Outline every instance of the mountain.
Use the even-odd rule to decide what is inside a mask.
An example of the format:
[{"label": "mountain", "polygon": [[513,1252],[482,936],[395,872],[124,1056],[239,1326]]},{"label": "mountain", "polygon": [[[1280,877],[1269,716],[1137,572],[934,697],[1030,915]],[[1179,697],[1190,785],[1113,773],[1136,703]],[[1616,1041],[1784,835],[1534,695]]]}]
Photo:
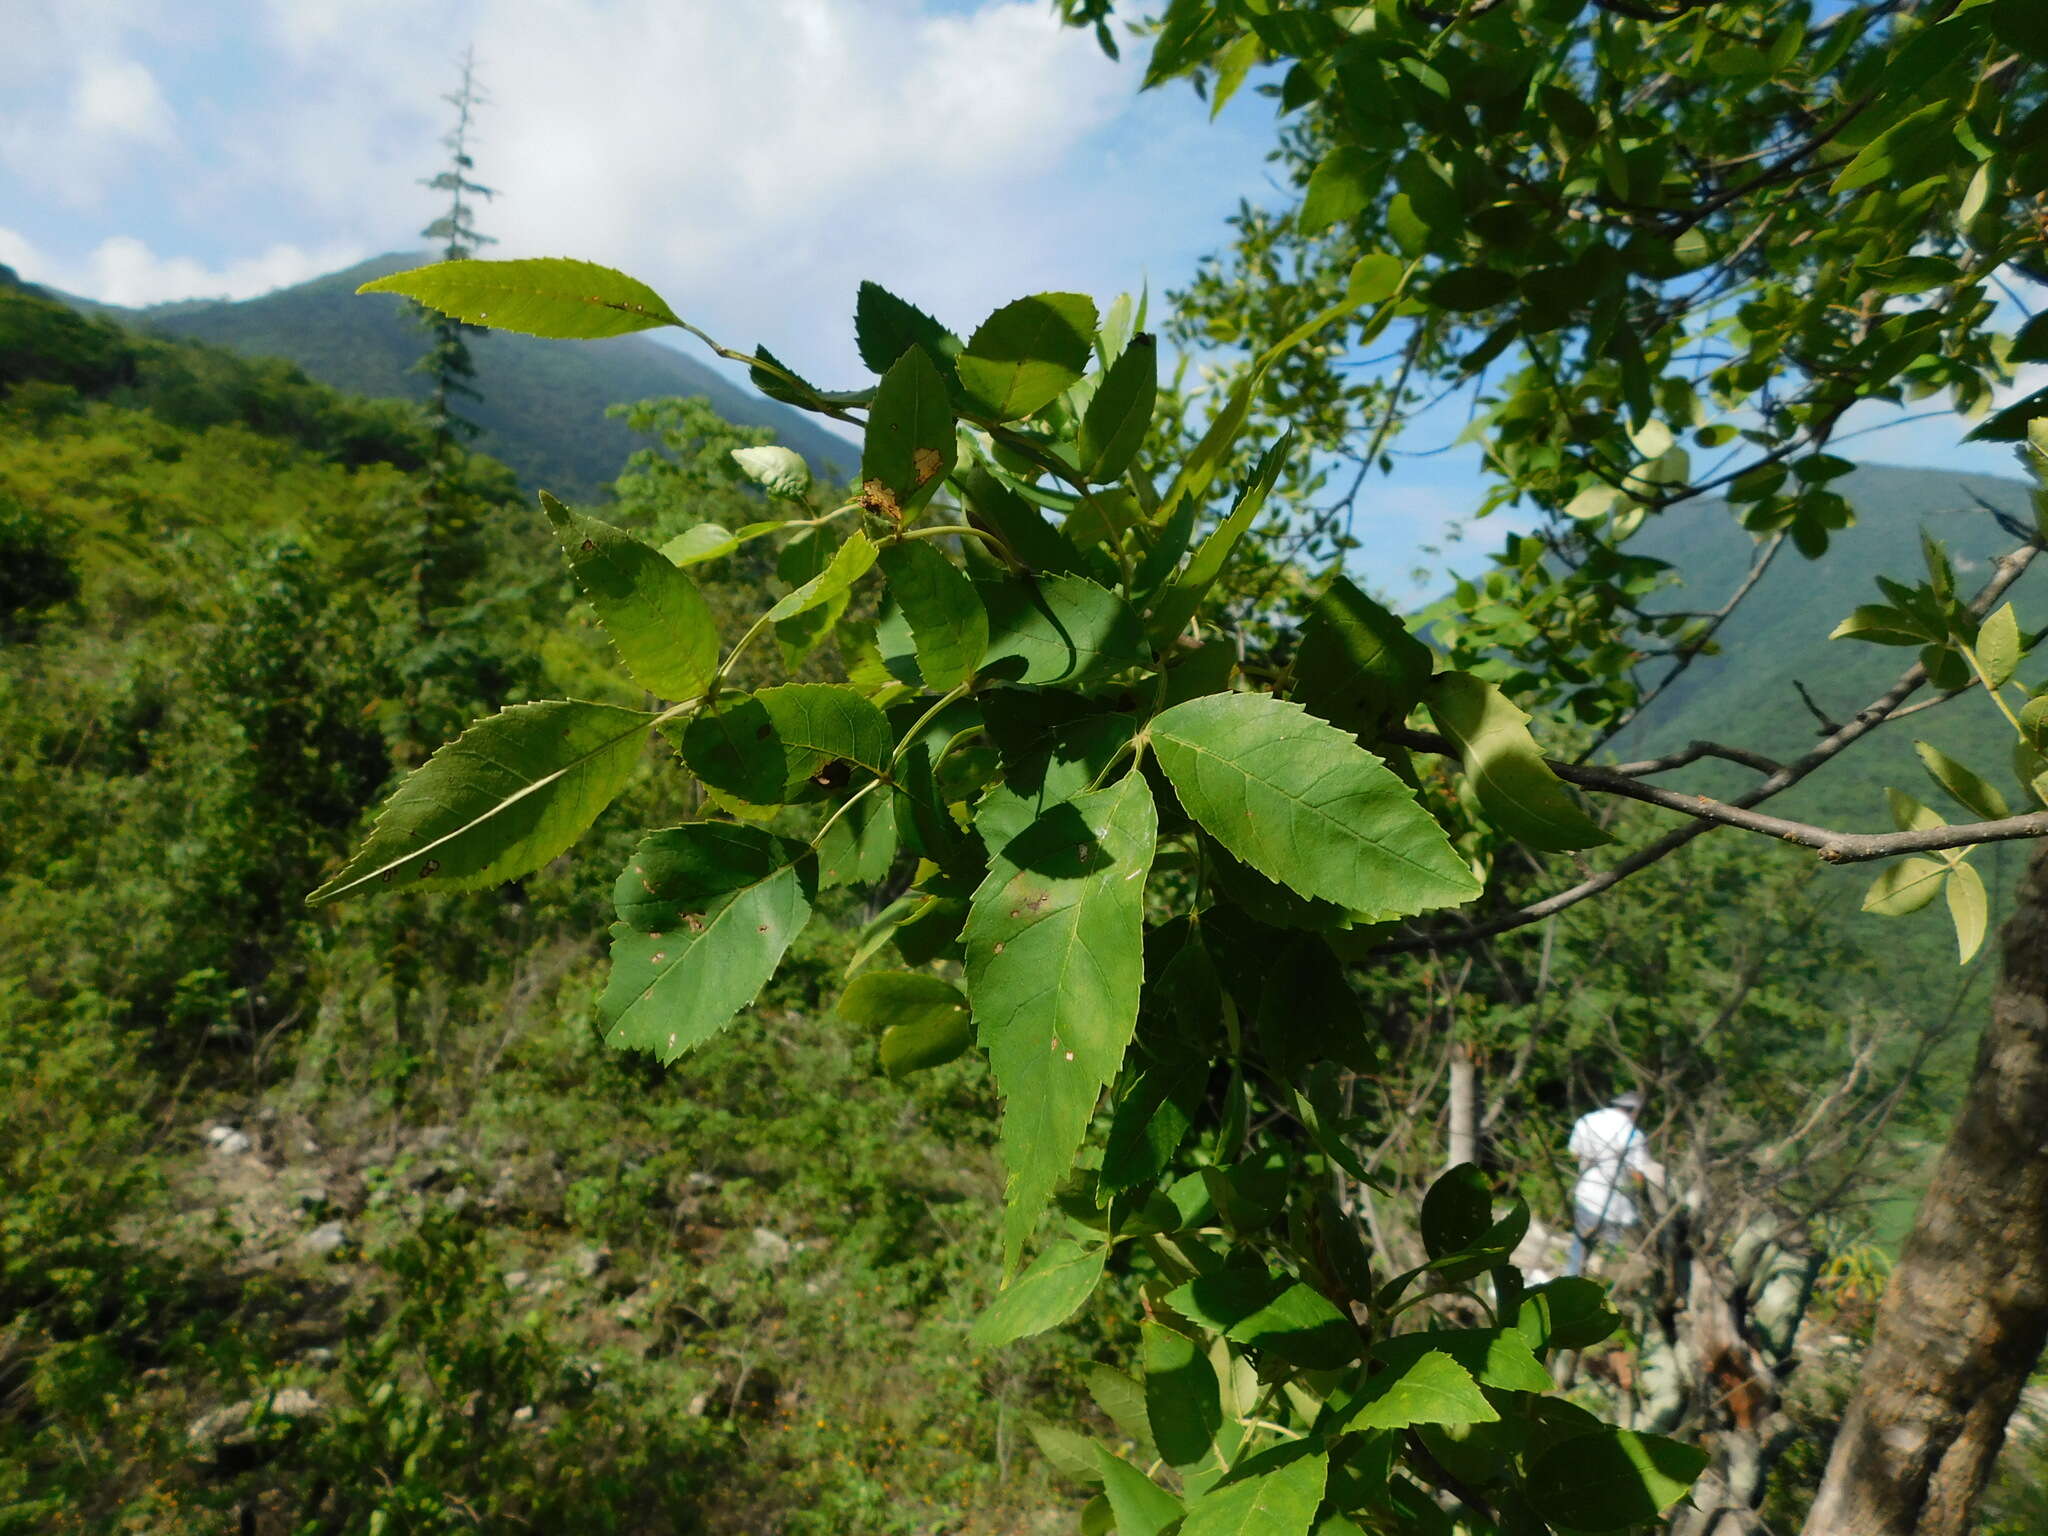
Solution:
[{"label": "mountain", "polygon": [[[469,337],[481,397],[461,409],[484,429],[474,446],[511,467],[527,485],[586,500],[617,475],[628,454],[647,442],[604,414],[609,405],[665,395],[704,395],[719,413],[735,423],[768,427],[826,478],[851,478],[859,450],[801,413],[763,398],[674,349],[636,335],[592,343],[553,341],[498,332],[478,332]],[[427,260],[417,254],[388,254],[336,273],[243,301],[187,301],[139,310],[68,301],[143,331],[204,341],[247,355],[285,357],[321,383],[358,396],[426,399],[428,380],[412,370],[425,346],[410,304],[389,296],[357,296],[358,285]]]},{"label": "mountain", "polygon": [[[1721,654],[1697,661],[1610,750],[1623,758],[1656,755],[1702,738],[1747,747],[1784,762],[1810,749],[1824,730],[1800,695],[1800,686],[1832,721],[1846,721],[1918,658],[1915,651],[1826,637],[1859,604],[1882,600],[1872,578],[1881,573],[1910,583],[1923,578],[1922,532],[1948,547],[1962,590],[1971,592],[1989,574],[1989,561],[2013,545],[1980,502],[2032,523],[2028,487],[2017,480],[1901,467],[1865,466],[1836,483],[1858,515],[1818,563],[1785,549],[1719,632]],[[1903,788],[1953,821],[1973,819],[1935,787],[1913,750],[1923,738],[1993,781],[2017,810],[2026,803],[2010,769],[2012,730],[1980,693],[1972,693],[1879,730],[1767,806],[1773,813],[1850,830],[1890,831],[1885,786]],[[1949,1006],[1959,982],[1954,942],[1942,903],[1902,920],[1867,917],[1857,910],[1877,865],[1824,871],[1822,879],[1853,932],[1873,952],[1898,999],[1928,1017]],[[1758,547],[1724,503],[1698,503],[1673,510],[1645,526],[1629,548],[1672,563],[1682,583],[1651,607],[1717,609],[1736,588]],[[1972,857],[1990,888],[1995,929],[2025,858],[2019,848],[1991,844]],[[1756,780],[1746,769],[1710,760],[1659,780],[1695,792],[1727,795]],[[2016,585],[2023,609],[2042,580],[2031,573]],[[2037,685],[2044,680],[2038,665],[2022,665],[2022,677]]]}]

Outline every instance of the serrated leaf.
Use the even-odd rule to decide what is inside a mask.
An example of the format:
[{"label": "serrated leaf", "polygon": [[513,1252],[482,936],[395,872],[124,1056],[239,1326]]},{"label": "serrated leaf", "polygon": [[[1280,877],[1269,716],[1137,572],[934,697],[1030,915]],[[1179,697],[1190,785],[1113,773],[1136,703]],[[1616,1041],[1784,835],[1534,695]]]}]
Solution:
[{"label": "serrated leaf", "polygon": [[1085,1249],[1071,1240],[1061,1239],[1051,1244],[1000,1293],[989,1309],[976,1321],[969,1335],[975,1344],[985,1348],[1000,1347],[1058,1326],[1076,1312],[1101,1280],[1107,1249],[1096,1247]]},{"label": "serrated leaf", "polygon": [[753,805],[772,805],[816,796],[845,782],[815,783],[822,776],[832,780],[831,765],[842,763],[878,775],[886,771],[895,740],[884,714],[850,685],[790,684],[766,688],[755,694],[723,694],[713,708],[698,714],[681,730],[679,746],[686,766],[708,785]]},{"label": "serrated leaf", "polygon": [[1338,575],[1317,599],[1304,629],[1293,667],[1293,696],[1316,715],[1360,736],[1376,735],[1384,721],[1402,719],[1421,696],[1434,668],[1434,656],[1399,617],[1373,600],[1346,578]]},{"label": "serrated leaf", "polygon": [[894,863],[897,847],[893,800],[872,793],[851,806],[834,821],[817,843],[820,888],[848,885],[875,886],[885,879]]},{"label": "serrated leaf", "polygon": [[1188,626],[1267,500],[1291,452],[1294,440],[1291,429],[1263,455],[1236,496],[1229,514],[1203,541],[1186,567],[1160,593],[1146,618],[1146,632],[1160,642],[1170,641]]},{"label": "serrated leaf", "polygon": [[540,502],[565,551],[573,574],[634,680],[658,697],[682,701],[699,695],[718,670],[719,634],[714,616],[693,582],[672,559],[616,527],[573,511],[543,490]]},{"label": "serrated leaf", "polygon": [[1139,332],[1110,366],[1083,414],[1077,446],[1079,475],[1091,485],[1116,481],[1130,465],[1149,433],[1157,389],[1157,345],[1155,336]]},{"label": "serrated leaf", "polygon": [[1707,1451],[1659,1436],[1609,1429],[1567,1439],[1538,1455],[1527,1471],[1526,1491],[1537,1512],[1554,1523],[1577,1531],[1598,1532],[1651,1524],[1686,1493],[1710,1461]]},{"label": "serrated leaf", "polygon": [[1949,867],[1942,861],[1912,855],[1886,867],[1878,875],[1863,899],[1862,910],[1884,916],[1907,915],[1927,906],[1939,892]]},{"label": "serrated leaf", "polygon": [[1996,787],[1927,741],[1915,740],[1915,750],[1931,778],[1964,808],[1983,821],[2002,819],[2011,814],[2003,795]]},{"label": "serrated leaf", "polygon": [[1088,365],[1097,316],[1092,300],[1080,294],[1048,293],[1017,300],[995,311],[974,333],[955,365],[968,406],[986,421],[1005,422],[1028,416],[1053,400],[1079,379]]},{"label": "serrated leaf", "polygon": [[1548,765],[1527,726],[1531,717],[1507,699],[1498,688],[1468,673],[1448,672],[1430,680],[1425,698],[1433,720],[1459,749],[1462,766],[1488,819],[1519,841],[1545,851],[1568,851],[1603,845],[1612,838],[1587,816]]},{"label": "serrated leaf", "polygon": [[1553,1386],[1552,1378],[1533,1353],[1526,1337],[1513,1328],[1451,1330],[1405,1334],[1383,1339],[1372,1346],[1372,1357],[1398,1370],[1407,1370],[1425,1354],[1435,1350],[1449,1356],[1485,1388],[1526,1392],[1549,1392]]},{"label": "serrated leaf", "polygon": [[1144,1389],[1140,1382],[1124,1372],[1102,1362],[1091,1362],[1084,1373],[1090,1396],[1145,1462],[1156,1462],[1158,1455],[1149,1422]]},{"label": "serrated leaf", "polygon": [[942,372],[950,372],[951,360],[964,348],[961,340],[933,317],[871,281],[863,281],[858,287],[855,312],[856,345],[863,363],[873,372],[883,376],[912,346],[921,348]]},{"label": "serrated leaf", "polygon": [[1000,1136],[1009,1177],[1008,1249],[1012,1256],[1069,1165],[1085,1134],[1101,1089],[1114,1080],[1133,1032],[1142,982],[1143,894],[1156,840],[1156,813],[1144,777],[1134,772],[1115,785],[1055,806],[996,854],[973,900],[965,932],[968,989],[980,1042],[987,1050],[1005,1102]]},{"label": "serrated leaf", "polygon": [[1343,145],[1329,151],[1311,173],[1297,217],[1297,226],[1302,234],[1311,236],[1349,221],[1370,206],[1382,178],[1375,172],[1380,160],[1358,146]]},{"label": "serrated leaf", "polygon": [[870,971],[857,978],[841,996],[837,1009],[842,1018],[881,1032],[880,1057],[885,1072],[894,1079],[956,1059],[973,1041],[967,998],[956,986],[926,972]]},{"label": "serrated leaf", "polygon": [[1013,578],[974,581],[988,617],[989,641],[978,670],[985,679],[1032,685],[1085,682],[1149,660],[1138,616],[1120,596],[1083,577],[1055,574],[1035,579]]},{"label": "serrated leaf", "polygon": [[1334,902],[1347,909],[1405,915],[1470,900],[1480,887],[1433,817],[1418,804],[1411,789],[1346,733],[1268,695],[1232,693],[1194,699],[1157,715],[1148,729],[1155,753],[1190,816],[1237,857],[1300,894]]},{"label": "serrated leaf", "polygon": [[397,293],[459,320],[492,328],[557,339],[594,339],[683,323],[651,288],[621,272],[591,262],[562,258],[533,258],[509,260],[462,260],[439,263],[373,280],[358,287],[357,293]]},{"label": "serrated leaf", "polygon": [[1358,1429],[1397,1430],[1420,1424],[1457,1425],[1498,1421],[1500,1414],[1487,1399],[1469,1371],[1442,1350],[1428,1350],[1404,1368],[1388,1370],[1370,1378],[1352,1394],[1332,1407],[1332,1424]]},{"label": "serrated leaf", "polygon": [[1491,1187],[1482,1170],[1468,1162],[1444,1171],[1426,1191],[1419,1218],[1427,1255],[1434,1260],[1466,1252],[1483,1239],[1493,1224]]},{"label": "serrated leaf", "polygon": [[1074,1482],[1089,1486],[1100,1485],[1100,1471],[1095,1459],[1095,1442],[1085,1435],[1038,1419],[1026,1421],[1026,1428],[1040,1452],[1059,1473]]},{"label": "serrated leaf", "polygon": [[1181,1527],[1181,1536],[1306,1536],[1323,1495],[1328,1469],[1326,1455],[1299,1453],[1296,1447],[1285,1447],[1292,1458],[1268,1470],[1217,1485],[1193,1502]]},{"label": "serrated leaf", "polygon": [[1979,664],[1990,687],[1999,689],[2010,680],[2023,654],[2023,641],[2012,605],[2008,602],[1987,617],[1980,626],[1975,648]]},{"label": "serrated leaf", "polygon": [[888,543],[881,549],[880,560],[891,595],[911,632],[918,670],[927,688],[946,693],[967,679],[979,664],[988,644],[988,615],[972,582],[958,566],[924,540]]},{"label": "serrated leaf", "polygon": [[568,848],[623,789],[639,759],[652,714],[602,704],[552,701],[519,705],[475,723],[411,774],[385,803],[368,837],[345,866],[306,898],[309,905],[331,901],[365,888],[403,881],[407,886],[457,890],[479,889],[531,873]]},{"label": "serrated leaf", "polygon": [[1971,865],[1959,860],[1950,869],[1945,891],[1948,906],[1956,932],[1960,963],[1968,963],[1982,946],[1988,928],[1988,898],[1982,879]]},{"label": "serrated leaf", "polygon": [[1105,1495],[1111,1506],[1118,1536],[1156,1536],[1185,1512],[1179,1500],[1105,1447],[1097,1445],[1096,1454],[1104,1485]]},{"label": "serrated leaf", "polygon": [[911,346],[898,357],[882,378],[866,424],[861,470],[863,503],[872,511],[899,521],[915,514],[933,495],[957,462],[958,446],[947,383],[922,346]]},{"label": "serrated leaf", "polygon": [[767,617],[774,622],[785,621],[819,606],[848,591],[875,564],[877,549],[864,532],[856,529],[838,549],[824,570],[781,598],[769,611]]},{"label": "serrated leaf", "polygon": [[1364,1346],[1356,1325],[1313,1287],[1259,1270],[1225,1269],[1199,1277],[1168,1294],[1167,1304],[1188,1318],[1220,1331],[1234,1341],[1305,1369],[1336,1369],[1356,1359]]},{"label": "serrated leaf", "polygon": [[1207,1459],[1223,1421],[1220,1387],[1214,1368],[1196,1341],[1149,1319],[1142,1324],[1142,1358],[1148,1422],[1161,1457],[1172,1467],[1190,1467]]},{"label": "serrated leaf", "polygon": [[1912,616],[1897,608],[1876,604],[1860,605],[1830,632],[1828,639],[1852,638],[1883,645],[1924,645],[1932,638]]},{"label": "serrated leaf", "polygon": [[811,485],[811,474],[803,458],[793,450],[779,445],[768,444],[733,449],[730,456],[748,479],[762,486],[771,496],[800,500]]},{"label": "serrated leaf", "polygon": [[719,1032],[758,994],[809,917],[816,876],[809,849],[754,827],[699,822],[650,834],[642,840],[614,890],[621,921],[612,927],[611,976],[599,1004],[608,1045],[652,1051],[664,1064]]}]

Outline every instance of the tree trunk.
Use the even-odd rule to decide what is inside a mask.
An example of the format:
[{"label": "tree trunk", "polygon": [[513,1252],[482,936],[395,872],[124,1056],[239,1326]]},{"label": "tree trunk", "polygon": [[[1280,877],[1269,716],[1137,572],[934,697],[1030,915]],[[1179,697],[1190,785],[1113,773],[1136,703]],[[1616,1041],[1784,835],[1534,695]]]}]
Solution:
[{"label": "tree trunk", "polygon": [[2007,1421],[2048,1337],[2048,841],[2036,846],[2003,934],[2004,970],[1966,1097],[1886,1293],[1856,1394],[1849,1406],[1803,1536],[1963,1536],[2003,1441]]},{"label": "tree trunk", "polygon": [[1454,1167],[1478,1161],[1478,1112],[1477,1067],[1469,1047],[1458,1043],[1452,1047],[1449,1069],[1449,1094],[1446,1167]]}]

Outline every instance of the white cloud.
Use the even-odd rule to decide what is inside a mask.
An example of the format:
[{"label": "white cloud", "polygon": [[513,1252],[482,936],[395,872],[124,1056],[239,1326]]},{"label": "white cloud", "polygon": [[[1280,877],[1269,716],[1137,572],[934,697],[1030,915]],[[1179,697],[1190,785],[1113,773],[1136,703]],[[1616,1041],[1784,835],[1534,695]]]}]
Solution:
[{"label": "white cloud", "polygon": [[145,242],[130,235],[104,239],[83,261],[68,264],[48,257],[19,232],[0,227],[0,261],[15,268],[23,278],[83,297],[125,307],[142,307],[184,298],[248,298],[303,281],[359,260],[366,253],[359,249],[332,247],[310,250],[291,244],[274,244],[260,254],[214,268],[188,258],[158,256]]},{"label": "white cloud", "polygon": [[156,146],[168,145],[174,137],[173,116],[152,72],[134,59],[99,57],[81,63],[72,86],[70,121],[74,132],[90,139],[123,139]]},{"label": "white cloud", "polygon": [[[575,254],[623,266],[654,284],[683,312],[735,345],[761,341],[826,377],[854,367],[848,316],[858,280],[872,275],[962,327],[1017,294],[1057,286],[1111,293],[1142,280],[1143,251],[1159,249],[1158,192],[1138,185],[1150,162],[1108,169],[1107,134],[1134,105],[1135,72],[1104,61],[1087,35],[1060,28],[1041,0],[999,0],[942,13],[927,0],[479,0],[433,9],[380,0],[267,0],[259,35],[290,79],[240,150],[235,186],[258,185],[367,245],[406,246],[435,210],[410,182],[433,169],[456,52],[472,38],[491,102],[478,119],[477,176],[500,191],[479,217],[500,255]],[[1215,159],[1230,130],[1210,128],[1191,105],[1147,152],[1185,148],[1180,186],[1202,186],[1187,168]],[[1213,206],[1185,214],[1210,239],[1245,183],[1249,155],[1213,182]]]}]

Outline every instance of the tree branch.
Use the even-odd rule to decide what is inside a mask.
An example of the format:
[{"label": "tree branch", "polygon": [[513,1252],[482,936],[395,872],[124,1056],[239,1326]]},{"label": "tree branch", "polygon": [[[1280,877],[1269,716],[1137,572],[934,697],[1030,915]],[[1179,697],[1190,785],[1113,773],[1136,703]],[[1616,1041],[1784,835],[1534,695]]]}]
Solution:
[{"label": "tree branch", "polygon": [[[1461,946],[1532,924],[1608,889],[1653,864],[1715,827],[1742,823],[1696,816],[1693,820],[1567,889],[1512,911],[1447,932],[1417,935],[1373,947],[1373,954],[1428,951]],[[1928,681],[1925,666],[1916,662],[1885,692],[1804,755],[1725,805],[1728,810],[1745,811],[1793,786],[1893,716],[1901,704]],[[2031,541],[1997,560],[1994,572],[1972,601],[1969,609],[1980,617],[1989,612],[2045,546]]]}]

